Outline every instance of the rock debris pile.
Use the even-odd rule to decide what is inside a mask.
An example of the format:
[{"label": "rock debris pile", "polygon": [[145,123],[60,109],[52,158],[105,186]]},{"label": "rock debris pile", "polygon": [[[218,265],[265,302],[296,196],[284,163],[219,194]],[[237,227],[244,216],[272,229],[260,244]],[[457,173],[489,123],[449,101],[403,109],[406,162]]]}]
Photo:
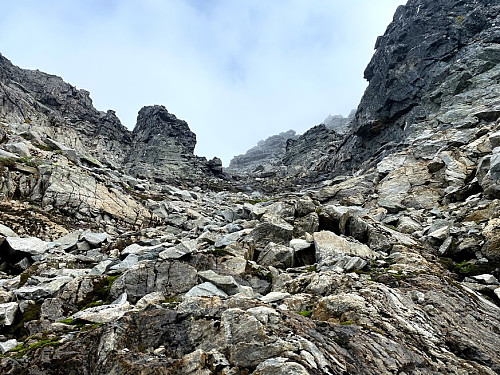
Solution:
[{"label": "rock debris pile", "polygon": [[[238,171],[223,171],[219,160],[208,161],[193,154],[196,138],[187,125],[161,106],[143,107],[133,133],[123,128],[113,112],[99,113],[92,106],[88,93],[70,86],[57,77],[18,68],[0,56],[0,374],[169,374],[173,375],[398,374],[500,374],[500,70],[500,5],[495,1],[412,0],[398,9],[365,74],[371,83],[349,127],[339,132],[320,125],[298,137],[291,133],[268,140],[279,145],[279,153],[249,153]],[[265,166],[260,172],[253,169],[256,162]]]}]

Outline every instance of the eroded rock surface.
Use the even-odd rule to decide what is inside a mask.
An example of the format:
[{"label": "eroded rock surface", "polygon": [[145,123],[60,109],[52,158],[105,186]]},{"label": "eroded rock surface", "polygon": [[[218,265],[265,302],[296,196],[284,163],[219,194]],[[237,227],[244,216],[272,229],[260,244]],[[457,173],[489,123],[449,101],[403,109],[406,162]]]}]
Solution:
[{"label": "eroded rock surface", "polygon": [[[353,128],[344,136],[320,125],[295,141],[295,154],[289,157],[291,171],[279,170],[265,177],[240,176],[231,190],[191,154],[195,139],[186,124],[159,106],[143,108],[136,131],[113,134],[114,115],[94,112],[88,95],[47,74],[16,69],[3,59],[1,65],[0,193],[0,374],[244,374],[248,375],[307,374],[500,374],[500,206],[498,182],[499,123],[497,106],[498,82],[499,4],[486,0],[476,2],[411,0],[398,10],[366,72],[370,85],[352,123]],[[176,176],[185,172],[186,160],[198,186],[182,185]],[[103,154],[87,151],[97,138]],[[147,164],[161,159],[163,167],[151,170]],[[135,151],[119,148],[126,144],[135,145]],[[105,118],[109,121],[99,130],[97,124]],[[169,166],[168,159],[177,157],[175,166]]]}]

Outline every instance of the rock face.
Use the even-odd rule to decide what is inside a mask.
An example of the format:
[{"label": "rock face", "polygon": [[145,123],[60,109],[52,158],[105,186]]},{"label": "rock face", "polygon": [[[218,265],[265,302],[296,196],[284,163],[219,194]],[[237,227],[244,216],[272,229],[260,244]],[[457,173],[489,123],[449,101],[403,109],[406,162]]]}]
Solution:
[{"label": "rock face", "polygon": [[342,115],[329,115],[322,123],[329,129],[334,131],[339,134],[345,134],[349,131],[349,126],[353,119],[356,112],[354,108],[346,118]]},{"label": "rock face", "polygon": [[[290,174],[281,164],[273,176],[239,177],[246,190],[229,190],[230,185],[183,187],[163,181],[183,171],[185,162],[197,164],[192,154],[195,138],[184,123],[159,106],[144,108],[129,144],[145,152],[123,152],[130,174],[62,143],[65,137],[49,139],[47,133],[18,133],[20,110],[5,96],[29,92],[11,81],[2,94],[4,119],[0,131],[0,322],[0,374],[169,374],[173,375],[390,374],[499,374],[500,368],[500,212],[498,160],[500,123],[497,110],[498,84],[499,4],[485,0],[473,2],[473,10],[463,1],[409,0],[408,5],[399,9],[367,71],[372,81],[351,128],[345,137],[321,124],[287,146]],[[55,104],[46,98],[46,113],[25,97],[27,112],[50,130],[54,128],[42,121]],[[46,95],[42,86],[36,91],[41,98],[55,97],[62,108],[71,105],[48,89],[63,83],[49,76]],[[166,171],[149,169],[148,162],[176,159],[176,167]],[[468,72],[467,78],[451,90],[452,79]],[[371,92],[385,86],[392,101]],[[269,192],[247,190],[260,182]],[[318,176],[297,183],[297,175]],[[63,122],[71,135],[80,131]],[[202,167],[192,167],[193,174],[205,173]],[[353,175],[330,173],[352,169]],[[368,122],[380,115],[387,122]],[[419,117],[415,111],[429,110]]]},{"label": "rock face", "polygon": [[381,157],[408,144],[407,139],[422,133],[424,129],[434,132],[443,132],[447,129],[466,129],[498,119],[499,115],[497,96],[499,88],[495,78],[499,70],[498,29],[499,4],[495,1],[464,2],[444,0],[435,1],[409,0],[407,5],[399,7],[385,34],[377,40],[375,53],[364,73],[369,85],[361,101],[352,124],[352,132],[344,144],[330,160],[326,170],[348,170],[374,157]]},{"label": "rock face", "polygon": [[228,169],[228,171],[235,174],[247,174],[253,172],[266,172],[272,169],[277,165],[279,165],[281,160],[285,153],[288,141],[297,138],[295,131],[289,129],[289,131],[281,133],[277,135],[271,136],[265,140],[261,141],[254,147],[247,151],[245,154],[236,156],[231,160]]},{"label": "rock face", "polygon": [[307,175],[320,167],[326,158],[330,156],[330,152],[341,142],[342,138],[340,134],[329,128],[325,125],[321,124],[310,129],[296,139],[288,141],[285,154],[282,161],[289,171],[290,174],[298,174]]},{"label": "rock face", "polygon": [[340,115],[328,116],[322,123],[310,129],[302,135],[298,135],[292,130],[268,138],[249,150],[243,155],[235,156],[231,161],[227,171],[236,175],[248,175],[268,177],[273,176],[302,176],[309,175],[312,171],[320,169],[331,156],[331,152],[335,150],[342,139],[342,135],[346,134],[354,117],[355,112],[353,109],[347,118]]},{"label": "rock face", "polygon": [[140,110],[134,131],[130,132],[120,122],[113,111],[99,112],[93,106],[88,91],[78,90],[58,77],[41,72],[21,69],[13,65],[4,57],[0,56],[0,120],[14,132],[34,141],[39,147],[58,149],[75,162],[96,165],[94,159],[107,166],[122,170],[126,163],[126,171],[135,176],[144,175],[146,170],[153,171],[158,179],[175,179],[193,180],[200,176],[221,175],[222,163],[216,159],[209,162],[205,159],[194,156],[196,137],[189,128],[186,122],[178,119],[162,106],[145,107]]},{"label": "rock face", "polygon": [[[137,125],[132,133],[123,127],[113,111],[99,112],[93,106],[88,92],[76,89],[58,77],[37,71],[24,70],[13,65],[0,54],[0,196],[2,200],[15,198],[34,203],[41,209],[37,215],[26,215],[25,220],[38,227],[37,235],[41,234],[40,226],[68,221],[92,223],[96,227],[103,228],[114,223],[131,227],[141,226],[159,218],[147,207],[147,196],[138,194],[150,186],[146,179],[150,178],[157,182],[168,182],[204,186],[216,178],[223,176],[221,159],[215,158],[209,161],[193,154],[197,138],[190,130],[186,122],[178,119],[161,106],[144,107],[139,113]],[[19,220],[9,216],[6,209],[0,213],[4,222],[19,225]],[[56,236],[53,226],[46,234],[52,233],[51,238]],[[57,234],[64,234],[65,229],[59,228]]]},{"label": "rock face", "polygon": [[106,160],[109,164],[121,163],[127,153],[131,140],[131,134],[120,122],[113,111],[99,112],[93,107],[89,92],[77,89],[56,76],[37,71],[21,69],[13,65],[5,57],[0,55],[0,119],[16,132],[26,134],[26,137],[48,137],[62,143],[68,147],[102,160]]},{"label": "rock face", "polygon": [[208,175],[220,175],[222,171],[222,164],[220,160],[213,159],[209,162],[204,158],[197,157],[193,154],[196,143],[196,136],[189,128],[185,121],[177,119],[175,115],[169,113],[164,106],[156,106],[143,107],[139,112],[136,125],[132,133],[132,142],[130,152],[126,159],[127,171],[132,175],[138,177],[146,177],[166,180],[195,178],[199,176]]}]

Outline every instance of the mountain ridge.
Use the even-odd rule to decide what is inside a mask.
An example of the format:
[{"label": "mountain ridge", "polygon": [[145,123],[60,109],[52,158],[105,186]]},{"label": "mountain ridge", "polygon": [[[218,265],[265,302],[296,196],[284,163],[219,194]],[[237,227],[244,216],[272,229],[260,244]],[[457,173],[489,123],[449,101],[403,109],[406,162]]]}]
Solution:
[{"label": "mountain ridge", "polygon": [[[32,132],[39,131],[75,150],[83,154],[88,153],[93,157],[116,168],[127,164],[128,172],[134,174],[142,167],[133,165],[135,161],[146,165],[145,169],[155,169],[156,178],[189,180],[189,173],[211,175],[220,174],[222,163],[216,158],[209,162],[204,158],[194,156],[196,137],[187,124],[168,112],[164,106],[146,106],[139,111],[138,120],[132,132],[123,126],[114,111],[100,112],[94,108],[88,91],[78,89],[63,81],[60,77],[33,70],[27,70],[16,67],[7,59],[0,54],[0,79],[2,83],[2,101],[11,105],[4,105],[0,114],[6,122],[19,124],[15,127],[21,132],[25,128]],[[165,153],[163,168],[151,165],[151,161],[160,155],[153,155],[147,160],[142,160],[136,156],[146,150],[147,144],[140,140],[150,131],[145,124],[149,124],[162,134],[164,141],[162,153]],[[168,163],[168,157],[175,158],[175,163]],[[23,94],[30,95],[27,101],[23,99]],[[184,164],[184,168],[179,168],[179,164]]]},{"label": "mountain ridge", "polygon": [[[106,374],[182,375],[303,375],[454,374],[491,375],[500,373],[500,109],[500,6],[496,0],[411,0],[399,7],[366,71],[370,84],[345,135],[319,124],[295,139],[278,139],[280,161],[274,170],[232,176],[222,171],[219,161],[208,162],[193,155],[195,136],[186,124],[160,106],[143,107],[135,134],[122,131],[114,112],[96,113],[87,94],[51,77],[31,89],[8,76],[17,70],[0,58],[0,362],[0,373],[13,375]],[[273,155],[271,151],[256,159],[260,163]]]}]

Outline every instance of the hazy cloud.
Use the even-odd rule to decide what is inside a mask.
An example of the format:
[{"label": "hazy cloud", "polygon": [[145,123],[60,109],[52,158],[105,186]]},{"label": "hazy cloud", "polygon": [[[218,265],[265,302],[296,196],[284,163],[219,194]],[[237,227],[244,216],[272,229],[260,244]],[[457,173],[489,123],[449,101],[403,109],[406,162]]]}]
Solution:
[{"label": "hazy cloud", "polygon": [[362,73],[372,54],[376,37],[384,32],[397,6],[407,1],[401,0],[355,0],[348,2],[337,0],[280,0],[272,1],[250,0],[83,0],[35,0],[11,1],[1,0],[3,10],[0,16],[0,52],[21,67],[38,69],[61,76],[70,83],[90,91],[96,107],[101,110],[114,109],[126,127],[132,128],[139,109],[145,105],[162,104],[179,117],[186,120],[198,138],[197,154],[209,157],[218,156],[227,164],[233,155],[242,153],[267,136],[291,129],[301,132],[320,122],[329,114],[346,114],[357,105],[366,85]]}]

